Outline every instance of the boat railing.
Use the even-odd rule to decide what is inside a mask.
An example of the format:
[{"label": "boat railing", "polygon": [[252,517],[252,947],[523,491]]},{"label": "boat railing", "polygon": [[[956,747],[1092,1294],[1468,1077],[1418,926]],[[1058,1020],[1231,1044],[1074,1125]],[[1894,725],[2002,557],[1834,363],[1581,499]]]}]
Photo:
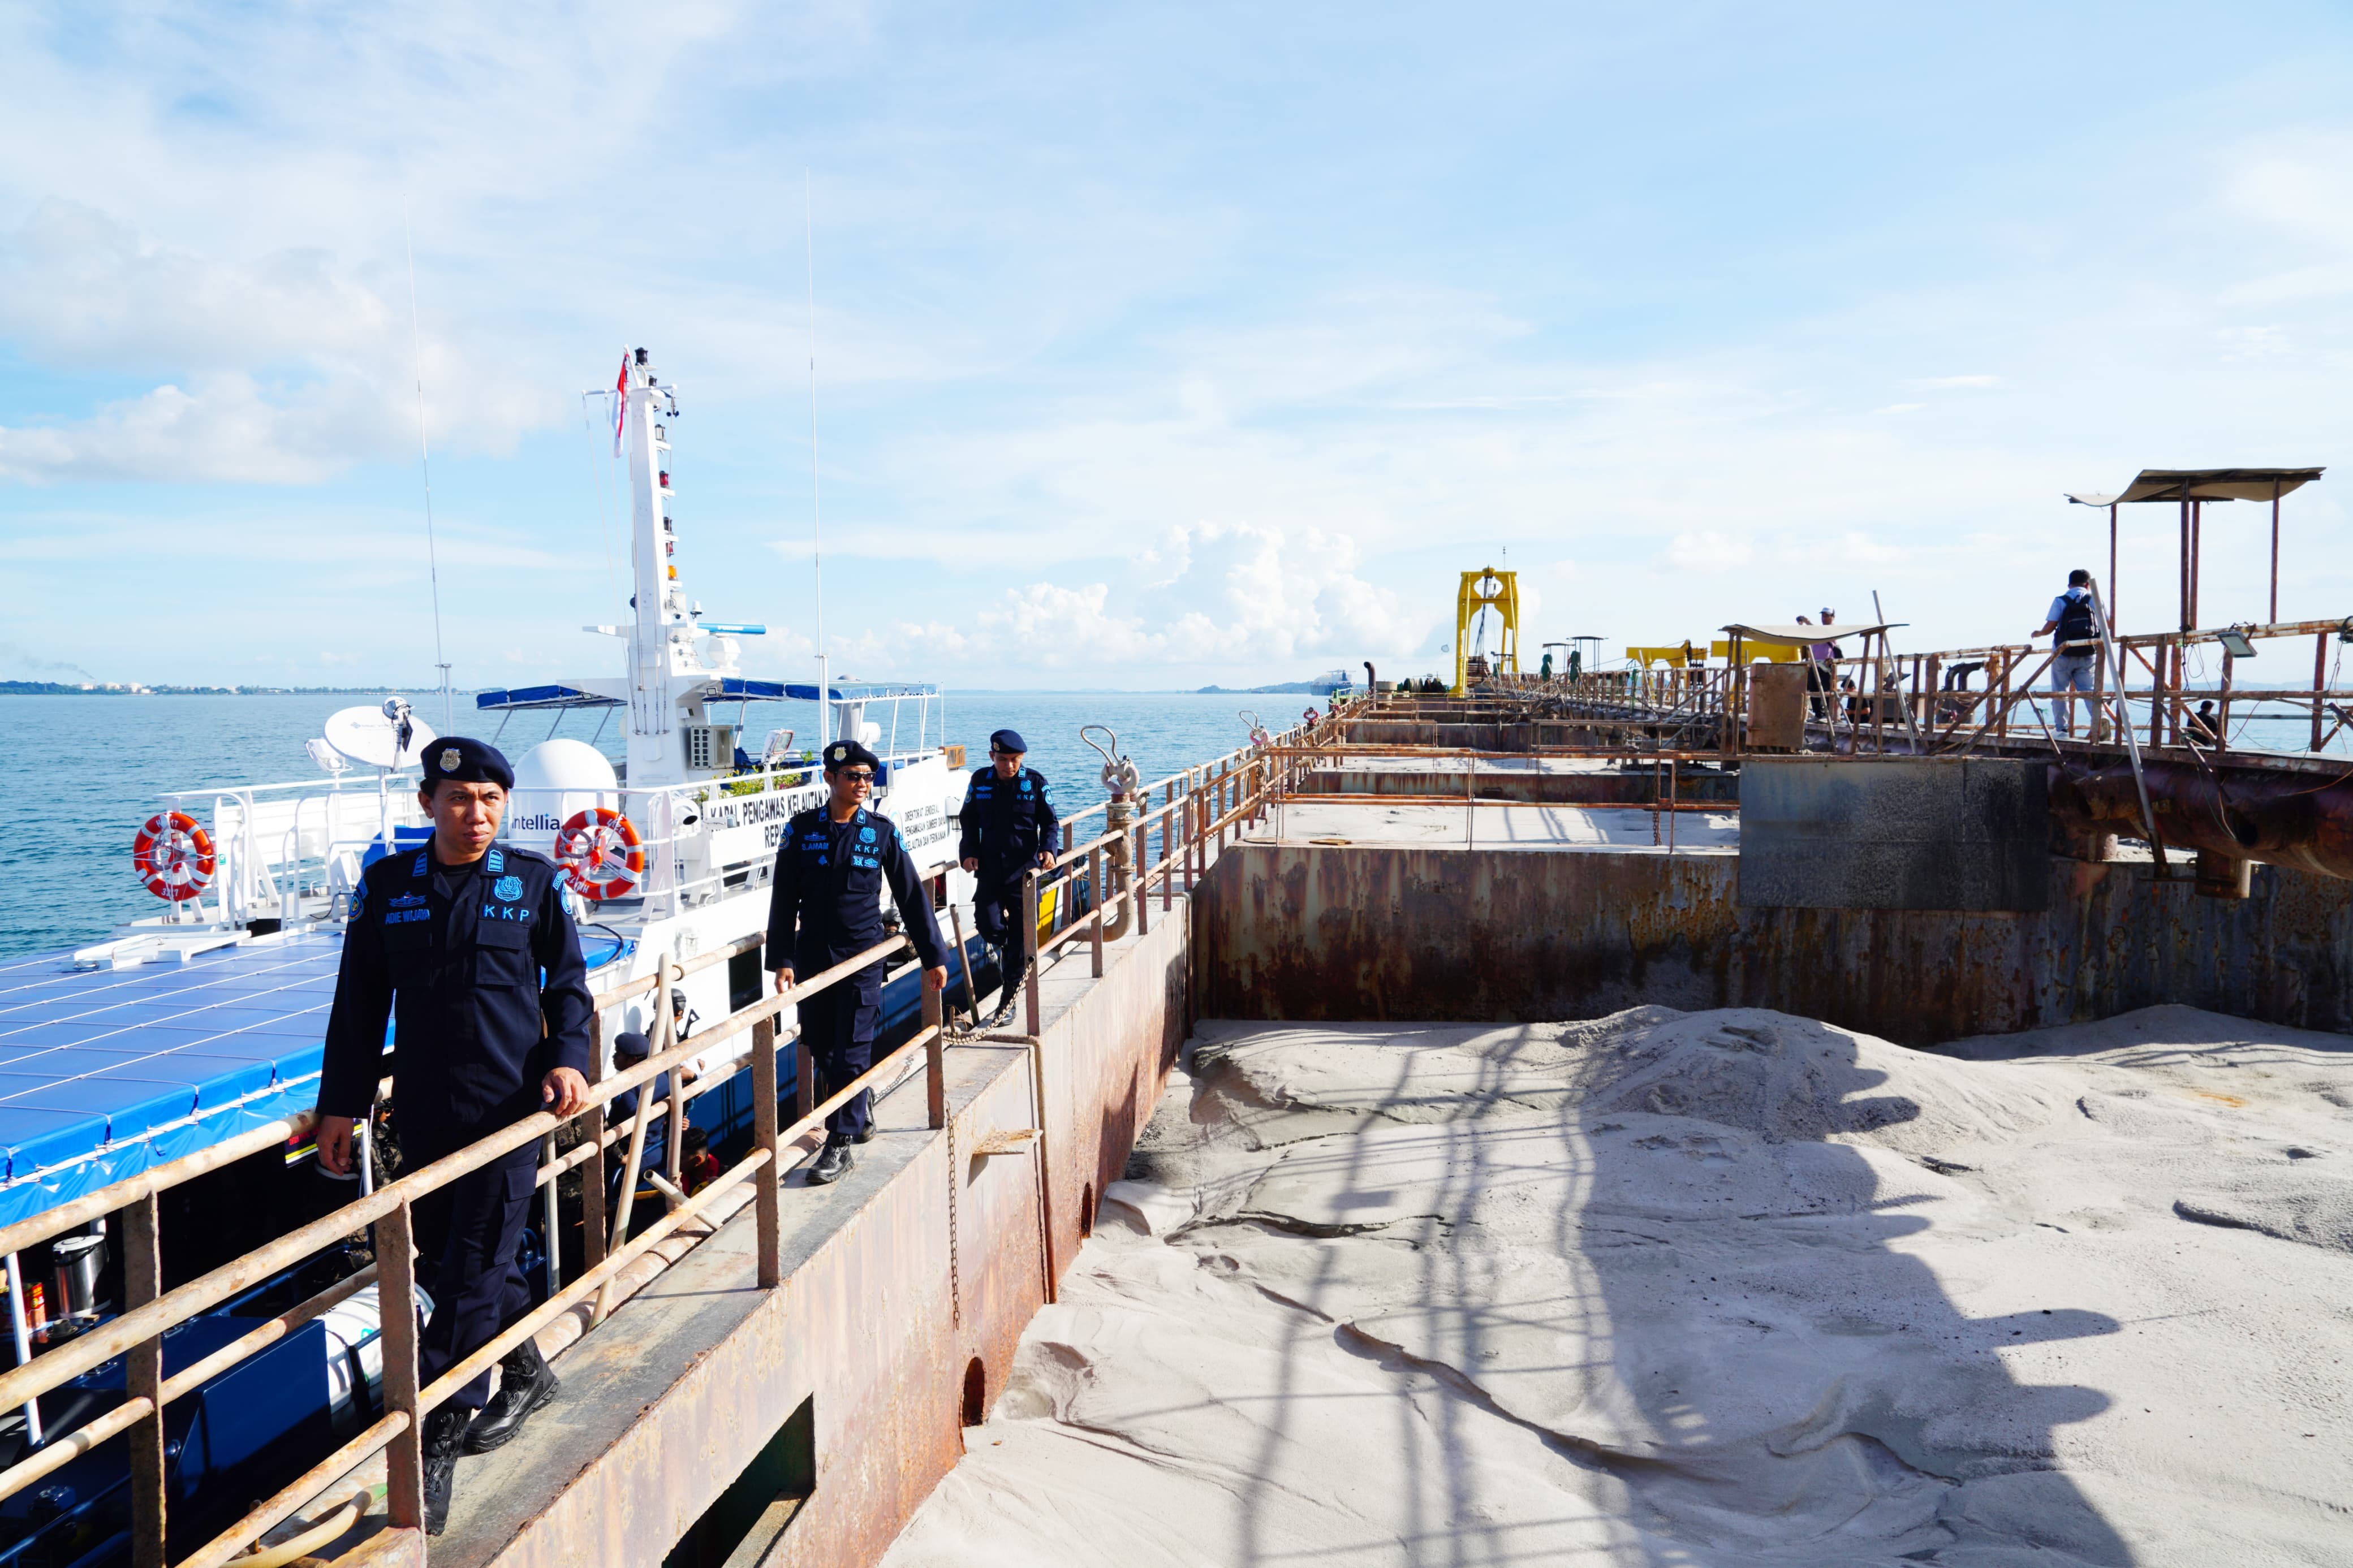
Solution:
[{"label": "boat railing", "polygon": [[[301,1111],[0,1229],[0,1255],[12,1255],[104,1218],[123,1244],[123,1312],[0,1375],[0,1409],[24,1405],[119,1356],[127,1358],[124,1403],[35,1448],[0,1473],[0,1500],[17,1493],[110,1438],[128,1438],[133,1563],[164,1565],[167,1478],[163,1413],[170,1404],[375,1284],[382,1329],[382,1416],[179,1563],[179,1568],[221,1568],[379,1453],[387,1453],[389,1522],[414,1530],[423,1521],[422,1426],[427,1415],[515,1346],[569,1315],[583,1334],[603,1321],[629,1286],[625,1271],[690,1226],[715,1234],[722,1202],[748,1184],[756,1212],[758,1285],[782,1284],[782,1164],[787,1150],[857,1092],[886,1089],[920,1068],[926,1079],[928,1126],[944,1127],[946,1114],[943,993],[925,988],[916,1033],[851,1082],[818,1101],[814,1066],[794,1026],[797,1005],[909,948],[905,936],[895,936],[680,1040],[669,1007],[652,1006],[652,1053],[630,1070],[605,1077],[606,1017],[625,1004],[761,945],[759,933],[686,958],[661,952],[650,972],[596,994],[589,1103],[570,1119],[540,1111],[422,1169],[406,1173],[279,1239],[166,1291],[163,1287],[158,1196],[191,1179],[313,1131],[317,1115]],[[416,1202],[502,1154],[537,1142],[550,1294],[538,1307],[429,1384],[420,1382],[412,1222]],[[1042,942],[1036,912],[1044,870],[1025,878],[1026,942],[1033,959],[1092,932],[1098,974],[1106,921],[1129,911],[1145,931],[1155,881],[1165,909],[1197,884],[1218,849],[1271,806],[1307,763],[1297,749],[1337,738],[1331,720],[1155,781],[1161,802],[1059,854],[1057,870],[1086,858],[1096,869],[1094,907]],[[372,1230],[375,1261],[167,1377],[163,1351],[164,1333],[364,1227]],[[750,1152],[690,1195],[680,1180],[683,1138],[670,1137],[664,1171],[642,1171],[648,1130],[660,1122],[682,1126],[688,1104],[749,1071],[754,1129]],[[555,1183],[583,1166],[581,1273],[562,1279]],[[602,1163],[617,1147],[623,1165],[661,1193],[666,1212],[633,1236],[638,1181],[624,1181],[608,1206]],[[747,1059],[689,1083],[689,1064],[739,1043]],[[637,1115],[608,1121],[607,1109],[620,1093],[645,1089],[667,1073],[667,1096],[640,1095]],[[1116,845],[1135,872],[1116,893],[1103,894],[1103,858]],[[1039,964],[1031,963],[1026,998],[1029,1046],[1040,1037]],[[779,1050],[797,1049],[790,1121],[779,1101]]]},{"label": "boat railing", "polygon": [[[266,916],[290,925],[304,915],[304,900],[350,890],[371,847],[388,838],[393,829],[425,827],[427,820],[416,802],[415,775],[381,774],[373,779],[352,776],[171,791],[160,795],[165,810],[181,810],[206,822],[217,864],[209,889],[174,907],[171,919],[243,926]],[[650,789],[516,789],[510,801],[510,823],[543,805],[602,805],[628,816],[644,847],[645,871],[629,896],[645,899],[657,918],[716,899],[745,880],[744,868],[773,857],[775,839],[764,830],[824,796],[815,762],[779,760],[729,775]],[[713,816],[760,829],[740,855],[713,837]],[[918,763],[938,753],[929,750],[886,756],[892,769]],[[553,834],[525,836],[535,848],[553,842]],[[776,816],[777,796],[791,804]],[[511,826],[504,838],[522,842]]]}]

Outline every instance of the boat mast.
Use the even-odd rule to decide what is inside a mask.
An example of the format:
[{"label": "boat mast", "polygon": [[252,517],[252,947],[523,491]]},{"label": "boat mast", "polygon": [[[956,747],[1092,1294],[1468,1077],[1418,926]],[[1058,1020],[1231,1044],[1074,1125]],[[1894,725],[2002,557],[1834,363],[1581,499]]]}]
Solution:
[{"label": "boat mast", "polygon": [[632,790],[685,782],[686,774],[671,676],[701,673],[687,662],[693,653],[685,598],[670,561],[672,525],[667,514],[662,455],[669,450],[665,426],[656,423],[664,411],[674,413],[668,389],[659,384],[647,351],[638,347],[625,358],[621,400],[632,506],[631,552],[635,596],[631,641],[628,781]]}]

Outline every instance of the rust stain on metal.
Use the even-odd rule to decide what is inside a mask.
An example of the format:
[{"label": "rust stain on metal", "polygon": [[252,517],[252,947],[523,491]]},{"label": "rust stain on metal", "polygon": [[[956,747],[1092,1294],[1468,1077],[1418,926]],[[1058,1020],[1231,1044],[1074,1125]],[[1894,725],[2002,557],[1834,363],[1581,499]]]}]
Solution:
[{"label": "rust stain on metal", "polygon": [[2262,867],[2244,902],[2198,898],[2188,881],[2158,882],[2147,865],[2051,860],[2050,909],[2032,913],[1740,909],[1736,858],[1540,853],[1417,846],[1242,844],[1215,866],[1196,911],[1198,1011],[1233,1018],[1526,1020],[1591,1016],[1646,1002],[1695,1008],[1744,1004],[1806,1014],[1911,1045],[2100,1017],[2171,1001],[2303,1027],[2353,1031],[2353,886],[2333,879]]}]

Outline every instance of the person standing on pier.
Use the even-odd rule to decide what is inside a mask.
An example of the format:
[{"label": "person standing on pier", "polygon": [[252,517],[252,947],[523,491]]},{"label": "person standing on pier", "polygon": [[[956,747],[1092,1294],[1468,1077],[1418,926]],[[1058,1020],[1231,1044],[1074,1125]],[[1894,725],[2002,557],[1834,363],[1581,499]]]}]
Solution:
[{"label": "person standing on pier", "polygon": [[983,940],[998,950],[1002,984],[998,1008],[981,1023],[986,1027],[1001,1027],[1012,1018],[1028,963],[1028,942],[1020,928],[1024,918],[1023,878],[1031,868],[1051,868],[1060,826],[1043,775],[1023,764],[1028,746],[1018,732],[1003,728],[990,736],[990,765],[971,774],[965,804],[961,807],[959,857],[963,868],[976,877],[975,920]]},{"label": "person standing on pier", "polygon": [[[795,815],[779,843],[765,953],[780,995],[802,974],[814,975],[886,941],[880,898],[887,884],[923,967],[926,989],[944,989],[947,973],[944,946],[928,891],[894,823],[866,806],[881,763],[870,750],[856,742],[836,741],[824,751],[824,772],[831,795],[827,804]],[[798,1003],[799,1026],[817,1067],[818,1096],[828,1099],[870,1069],[887,961],[878,960]],[[828,1115],[827,1142],[810,1168],[808,1181],[820,1185],[839,1180],[851,1166],[850,1146],[871,1140],[871,1092],[862,1089]]]},{"label": "person standing on pier", "polygon": [[[2087,568],[2070,572],[2067,588],[2052,603],[2045,620],[2035,635],[2053,634],[2053,655],[2051,665],[2051,689],[2054,695],[2059,733],[2072,737],[2076,692],[2093,693],[2098,652],[2098,625],[2090,587],[2091,577]],[[2104,739],[2105,726],[2096,711],[2091,723],[2094,741]]]},{"label": "person standing on pier", "polygon": [[[559,868],[547,858],[495,843],[513,777],[505,757],[482,741],[446,736],[426,748],[419,799],[433,826],[425,847],[385,857],[368,868],[352,899],[319,1086],[317,1149],[322,1167],[340,1175],[352,1170],[353,1121],[368,1114],[383,1068],[387,1014],[396,1015],[400,1055],[392,1101],[405,1172],[415,1173],[543,1109],[568,1119],[586,1106],[593,1006],[575,927],[561,896]],[[419,1342],[419,1379],[427,1385],[527,1313],[532,1298],[515,1259],[533,1189],[539,1150],[536,1139],[417,1198],[412,1209],[417,1279],[435,1303]],[[528,1337],[503,1359],[495,1397],[487,1368],[426,1416],[424,1497],[427,1533],[439,1534],[447,1522],[459,1453],[484,1453],[508,1441],[558,1393],[557,1380]]]}]

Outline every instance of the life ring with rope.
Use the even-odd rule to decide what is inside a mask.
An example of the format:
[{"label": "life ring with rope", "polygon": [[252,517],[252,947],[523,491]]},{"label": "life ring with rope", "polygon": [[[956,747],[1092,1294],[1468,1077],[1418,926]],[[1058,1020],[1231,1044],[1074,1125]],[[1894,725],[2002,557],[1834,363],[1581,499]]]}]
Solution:
[{"label": "life ring with rope", "polygon": [[207,832],[190,816],[175,810],[155,814],[143,825],[133,839],[133,868],[153,895],[176,903],[201,897],[216,870],[216,848]]},{"label": "life ring with rope", "polygon": [[624,814],[608,807],[592,806],[573,814],[555,836],[552,855],[574,892],[598,902],[622,897],[634,890],[646,867],[646,855],[638,831]]}]

